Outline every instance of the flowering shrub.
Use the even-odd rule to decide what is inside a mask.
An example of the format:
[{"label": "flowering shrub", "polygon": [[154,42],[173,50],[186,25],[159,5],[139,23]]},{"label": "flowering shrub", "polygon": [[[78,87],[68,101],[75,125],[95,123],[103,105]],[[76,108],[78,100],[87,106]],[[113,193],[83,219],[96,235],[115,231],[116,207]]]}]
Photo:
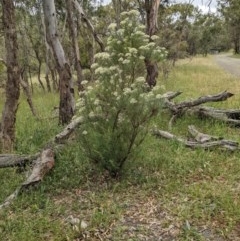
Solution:
[{"label": "flowering shrub", "polygon": [[[85,91],[81,96],[77,103],[78,111],[78,116],[83,116],[86,122],[80,129],[80,138],[81,145],[84,151],[89,158],[99,164],[113,176],[118,175],[127,159],[132,155],[136,149],[142,142],[147,132],[149,121],[160,109],[161,101],[161,96],[158,92],[156,87],[150,90],[144,80],[145,70],[144,59],[147,57],[159,61],[164,59],[166,55],[165,49],[156,46],[154,42],[149,42],[149,36],[142,31],[146,28],[139,23],[139,13],[134,10],[129,12],[125,12],[121,14],[120,28],[116,31],[116,25],[112,23],[109,27],[109,36],[107,42],[106,52],[99,53],[95,55],[96,62],[91,66],[94,71],[96,79],[93,86],[88,85],[87,81],[81,82],[85,87]],[[153,40],[157,36],[152,36]]]}]

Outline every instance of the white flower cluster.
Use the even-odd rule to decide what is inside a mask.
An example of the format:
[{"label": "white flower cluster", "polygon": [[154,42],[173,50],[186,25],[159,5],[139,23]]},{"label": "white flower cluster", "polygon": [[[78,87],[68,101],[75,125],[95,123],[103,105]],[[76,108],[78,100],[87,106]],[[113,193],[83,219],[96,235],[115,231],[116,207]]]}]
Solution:
[{"label": "white flower cluster", "polygon": [[105,60],[108,60],[110,56],[110,54],[106,52],[101,52],[96,54],[95,53],[95,57],[94,55],[95,59]]}]

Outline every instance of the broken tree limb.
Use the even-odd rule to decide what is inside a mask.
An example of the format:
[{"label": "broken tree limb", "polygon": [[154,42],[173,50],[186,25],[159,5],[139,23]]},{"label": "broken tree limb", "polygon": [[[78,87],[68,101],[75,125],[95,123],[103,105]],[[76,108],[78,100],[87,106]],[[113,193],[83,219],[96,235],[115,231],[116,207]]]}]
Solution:
[{"label": "broken tree limb", "polygon": [[190,108],[206,103],[211,102],[215,102],[224,101],[233,96],[233,94],[229,92],[225,91],[222,92],[215,95],[209,95],[203,96],[193,100],[189,101],[184,101],[177,104],[171,102],[169,98],[166,98],[166,103],[167,105],[174,114],[179,114],[177,113],[182,112],[189,108]]},{"label": "broken tree limb", "polygon": [[194,148],[198,148],[209,149],[217,147],[221,147],[225,149],[233,151],[238,150],[240,150],[239,145],[239,143],[231,140],[221,139],[214,141],[198,142],[197,140],[193,140],[193,141],[185,139],[181,137],[179,137],[169,132],[157,129],[152,130],[152,132],[154,136],[165,138],[166,139],[175,140],[183,144],[188,147]]},{"label": "broken tree limb", "polygon": [[220,93],[215,95],[209,95],[200,97],[197,99],[190,101],[185,101],[175,105],[176,108],[179,109],[188,108],[203,104],[209,102],[215,102],[224,101],[233,96],[234,94],[231,93],[226,91],[224,91]]},{"label": "broken tree limb", "polygon": [[40,156],[40,153],[36,153],[35,155],[26,155],[8,154],[0,154],[0,168],[12,167],[17,166],[24,166],[29,163],[30,163],[34,160]]},{"label": "broken tree limb", "polygon": [[233,96],[233,94],[229,92],[225,91],[224,91],[214,95],[206,95],[190,101],[184,101],[179,103],[175,103],[171,100],[182,93],[180,92],[169,92],[165,93],[162,97],[164,102],[164,106],[170,110],[172,114],[172,117],[169,122],[169,129],[171,129],[173,124],[176,120],[176,119],[184,114],[184,113],[189,112],[194,114],[198,114],[198,116],[203,117],[208,117],[223,121],[229,124],[232,124],[236,126],[240,126],[240,110],[223,110],[217,109],[210,107],[200,107],[199,105],[210,102],[215,102],[224,101]]},{"label": "broken tree limb", "polygon": [[179,91],[175,92],[169,91],[171,92],[167,92],[162,95],[162,98],[166,99],[171,100],[176,97],[180,95],[181,94],[183,93]]},{"label": "broken tree limb", "polygon": [[84,119],[82,117],[78,117],[78,118],[72,120],[71,123],[66,126],[63,131],[55,136],[54,141],[54,142],[60,144],[58,143],[62,143],[65,140],[69,138],[69,137],[73,132],[76,128],[77,127],[84,122]]},{"label": "broken tree limb", "polygon": [[19,192],[19,188],[15,190],[14,193],[13,193],[5,199],[5,200],[0,206],[0,210],[10,205],[14,199],[18,196]]},{"label": "broken tree limb", "polygon": [[54,159],[54,153],[52,149],[47,149],[42,151],[41,155],[36,160],[31,174],[23,184],[18,188],[8,197],[6,199],[0,206],[0,210],[5,207],[9,206],[17,196],[29,187],[35,185],[41,181],[42,181],[43,177],[53,168],[55,162]]},{"label": "broken tree limb", "polygon": [[195,140],[199,143],[208,143],[213,142],[220,141],[220,142],[225,148],[233,151],[239,149],[239,143],[235,141],[229,140],[227,140],[222,137],[213,136],[203,133],[199,132],[195,127],[196,126],[191,125],[187,127],[189,132]]},{"label": "broken tree limb", "polygon": [[240,126],[240,110],[236,110],[232,109],[229,110],[225,109],[215,109],[217,108],[202,106],[204,107],[196,107],[190,110],[189,111],[195,114],[197,114],[201,117],[206,117],[214,119],[220,120],[228,124],[235,126]]},{"label": "broken tree limb", "polygon": [[[39,152],[37,153],[32,155],[28,155],[8,154],[0,154],[0,168],[15,167],[24,166],[28,164],[30,164],[39,157],[41,153]],[[43,149],[51,148],[55,149],[60,144],[64,143],[64,140],[67,140],[72,133],[79,125],[83,123],[83,118],[80,117],[75,119],[63,129],[63,131],[58,134],[51,140],[45,145]]]},{"label": "broken tree limb", "polygon": [[67,139],[76,128],[83,123],[83,117],[78,117],[80,118],[73,119],[70,124],[65,127],[62,132],[58,134],[46,144],[41,153],[37,153],[31,156],[24,156],[13,154],[4,154],[0,155],[0,167],[2,161],[2,167],[17,166],[23,163],[34,163],[31,173],[25,182],[18,188],[0,205],[0,209],[10,205],[15,198],[21,193],[28,189],[29,187],[41,182],[45,175],[53,168],[54,164],[54,150],[58,147],[60,143]]},{"label": "broken tree limb", "polygon": [[45,149],[47,150],[43,150],[39,158],[37,158],[30,176],[27,179],[22,185],[20,189],[20,191],[21,191],[29,186],[40,182],[43,178],[54,166],[55,162],[54,157],[54,153],[52,149]]},{"label": "broken tree limb", "polygon": [[211,141],[215,141],[224,139],[221,137],[213,136],[199,132],[195,127],[194,125],[190,125],[189,127],[188,125],[188,130],[192,137],[199,143],[205,143]]}]

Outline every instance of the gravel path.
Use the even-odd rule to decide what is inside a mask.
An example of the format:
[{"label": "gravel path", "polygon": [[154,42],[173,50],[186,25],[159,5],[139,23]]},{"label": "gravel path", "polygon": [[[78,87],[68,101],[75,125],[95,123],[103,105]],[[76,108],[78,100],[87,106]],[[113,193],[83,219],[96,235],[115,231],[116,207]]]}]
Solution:
[{"label": "gravel path", "polygon": [[214,56],[215,62],[227,72],[228,72],[233,75],[237,77],[240,77],[240,59],[230,57],[230,55],[228,54],[219,54]]}]

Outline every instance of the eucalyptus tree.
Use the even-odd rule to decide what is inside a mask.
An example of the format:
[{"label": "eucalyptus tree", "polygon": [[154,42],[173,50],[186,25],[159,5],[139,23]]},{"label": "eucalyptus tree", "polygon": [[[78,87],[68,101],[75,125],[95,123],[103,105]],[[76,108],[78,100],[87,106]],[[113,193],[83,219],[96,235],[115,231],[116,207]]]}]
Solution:
[{"label": "eucalyptus tree", "polygon": [[13,149],[15,140],[15,129],[16,115],[18,107],[18,103],[20,94],[20,69],[18,61],[18,47],[16,26],[15,11],[14,4],[13,0],[1,0],[2,8],[2,19],[4,35],[5,40],[6,56],[7,78],[6,86],[5,90],[6,94],[6,98],[2,115],[1,128],[0,137],[1,151],[10,151]]},{"label": "eucalyptus tree", "polygon": [[43,8],[46,30],[46,36],[48,44],[50,45],[53,53],[56,64],[56,68],[58,72],[59,78],[60,103],[59,106],[59,124],[65,124],[69,122],[72,118],[74,114],[75,105],[74,100],[74,91],[71,71],[70,66],[66,58],[64,50],[60,41],[57,26],[56,10],[54,0],[43,0]]},{"label": "eucalyptus tree", "polygon": [[198,32],[191,32],[192,27],[196,19],[199,14],[199,10],[191,4],[180,3],[178,4],[173,4],[166,7],[164,6],[161,7],[159,13],[159,29],[160,45],[164,46],[168,51],[168,58],[175,64],[178,58],[183,58],[188,56],[188,51],[190,48],[192,53],[196,52],[196,43],[195,41],[199,34]]},{"label": "eucalyptus tree", "polygon": [[225,19],[227,24],[227,28],[232,42],[234,46],[234,50],[235,54],[240,54],[240,1],[238,0],[218,0],[218,4],[220,12],[221,12]]},{"label": "eucalyptus tree", "polygon": [[83,79],[81,62],[80,61],[80,56],[78,43],[75,23],[73,13],[74,6],[72,0],[67,0],[66,3],[67,17],[69,32],[69,38],[71,39],[73,56],[74,56],[74,66],[76,70],[77,76],[77,81],[78,89],[79,91],[83,89],[81,85],[82,79]]},{"label": "eucalyptus tree", "polygon": [[214,14],[208,13],[209,14],[204,14],[200,16],[199,20],[195,23],[194,27],[197,27],[200,31],[199,37],[199,41],[198,52],[204,55],[205,56],[212,50],[218,51],[227,50],[230,48],[230,42],[229,35],[226,30],[226,25],[222,18]]}]

